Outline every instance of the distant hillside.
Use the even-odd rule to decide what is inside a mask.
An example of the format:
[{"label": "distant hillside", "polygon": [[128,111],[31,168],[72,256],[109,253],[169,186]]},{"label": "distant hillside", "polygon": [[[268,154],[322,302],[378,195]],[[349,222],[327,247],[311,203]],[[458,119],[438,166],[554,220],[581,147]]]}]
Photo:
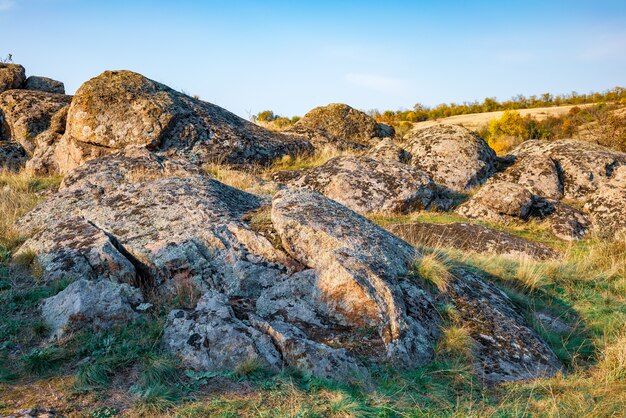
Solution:
[{"label": "distant hillside", "polygon": [[[440,124],[457,125],[461,125],[471,130],[478,130],[491,120],[500,118],[505,111],[495,111],[493,112],[487,112],[453,116],[436,120],[430,120],[414,123],[415,129],[420,129]],[[516,110],[524,117],[529,116],[539,121],[543,120],[550,116],[555,117],[561,116],[568,113],[571,109],[577,106],[577,105],[566,105],[568,106],[549,107],[545,107],[530,109],[524,109]],[[593,104],[578,105],[579,108],[592,106]]]}]

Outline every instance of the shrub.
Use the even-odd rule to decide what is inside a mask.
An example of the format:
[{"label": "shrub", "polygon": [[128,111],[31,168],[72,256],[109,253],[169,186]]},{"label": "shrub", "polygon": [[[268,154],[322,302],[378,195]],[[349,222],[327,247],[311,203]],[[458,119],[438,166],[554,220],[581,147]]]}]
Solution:
[{"label": "shrub", "polygon": [[269,110],[259,112],[254,118],[255,120],[265,122],[270,122],[274,121],[277,117],[274,113],[273,111]]},{"label": "shrub", "polygon": [[498,155],[506,152],[524,140],[528,138],[526,120],[521,116],[519,112],[512,110],[506,110],[500,118],[490,121],[488,126],[487,137],[489,144]]}]

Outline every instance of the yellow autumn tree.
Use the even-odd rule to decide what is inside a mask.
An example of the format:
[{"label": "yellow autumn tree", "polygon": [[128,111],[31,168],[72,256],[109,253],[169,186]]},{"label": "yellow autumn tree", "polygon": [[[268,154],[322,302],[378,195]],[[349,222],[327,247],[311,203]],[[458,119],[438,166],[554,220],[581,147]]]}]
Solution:
[{"label": "yellow autumn tree", "polygon": [[512,110],[505,110],[500,118],[491,120],[488,125],[487,136],[488,142],[497,154],[502,154],[507,152],[512,148],[520,143],[528,137],[527,133],[526,122],[519,112]]}]

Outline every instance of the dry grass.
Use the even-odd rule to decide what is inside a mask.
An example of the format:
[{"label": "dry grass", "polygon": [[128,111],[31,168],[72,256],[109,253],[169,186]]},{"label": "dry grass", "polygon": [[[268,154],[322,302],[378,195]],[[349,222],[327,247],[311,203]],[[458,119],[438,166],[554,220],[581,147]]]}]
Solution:
[{"label": "dry grass", "polygon": [[41,177],[33,176],[25,172],[16,173],[6,172],[0,172],[0,215],[0,252],[12,250],[21,242],[22,238],[13,228],[15,221],[38,204],[43,198],[43,194],[45,190],[58,188],[61,182],[62,178],[58,176]]},{"label": "dry grass", "polygon": [[214,163],[204,167],[204,170],[213,176],[217,180],[232,187],[251,193],[266,195],[274,195],[277,189],[275,184],[266,180],[261,177],[263,173],[263,169],[241,170],[236,170],[224,165]]},{"label": "dry grass", "polygon": [[435,251],[423,254],[420,258],[416,260],[413,269],[414,273],[423,279],[431,283],[440,291],[445,291],[452,279],[452,275],[450,271],[451,263],[447,256],[442,251]]},{"label": "dry grass", "polygon": [[449,354],[467,359],[471,358],[473,341],[467,328],[460,325],[453,324],[442,328],[442,336],[439,341],[436,350],[438,354]]},{"label": "dry grass", "polygon": [[331,159],[339,156],[352,155],[358,155],[352,151],[341,151],[331,146],[327,146],[315,152],[315,154],[304,154],[296,156],[285,156],[268,167],[264,168],[260,167],[254,167],[246,169],[237,169],[218,163],[213,163],[204,167],[205,171],[213,176],[219,181],[230,186],[247,192],[264,195],[274,195],[277,191],[277,184],[272,181],[272,176],[276,171],[293,170],[298,170],[316,167],[322,165]]},{"label": "dry grass", "polygon": [[326,146],[319,150],[314,155],[308,155],[306,154],[294,157],[290,156],[286,156],[276,162],[268,169],[266,173],[271,173],[284,170],[296,170],[316,167],[322,165],[332,158],[349,155],[359,155],[354,151],[345,150],[343,151],[331,146]]},{"label": "dry grass", "polygon": [[517,264],[514,279],[520,282],[528,289],[532,290],[540,288],[545,284],[546,270],[545,264],[537,261],[528,256],[521,256],[516,260]]},{"label": "dry grass", "polygon": [[201,291],[188,274],[184,273],[179,273],[172,278],[174,289],[172,300],[173,305],[179,308],[194,309],[201,297]]}]

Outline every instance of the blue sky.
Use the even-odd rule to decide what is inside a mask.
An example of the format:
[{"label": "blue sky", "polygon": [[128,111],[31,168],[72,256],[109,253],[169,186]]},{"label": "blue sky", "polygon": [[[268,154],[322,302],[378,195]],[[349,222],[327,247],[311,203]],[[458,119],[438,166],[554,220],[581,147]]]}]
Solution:
[{"label": "blue sky", "polygon": [[339,1],[156,1],[0,0],[0,57],[9,53],[33,75],[44,75],[64,81],[70,94],[83,82],[107,69],[128,69],[217,104],[244,117],[268,108],[285,115],[301,115],[314,106],[341,101],[362,109],[411,108],[417,101],[431,106],[444,102],[470,101],[490,96],[505,100],[517,94],[584,92],[626,85],[626,1],[532,1]]}]

